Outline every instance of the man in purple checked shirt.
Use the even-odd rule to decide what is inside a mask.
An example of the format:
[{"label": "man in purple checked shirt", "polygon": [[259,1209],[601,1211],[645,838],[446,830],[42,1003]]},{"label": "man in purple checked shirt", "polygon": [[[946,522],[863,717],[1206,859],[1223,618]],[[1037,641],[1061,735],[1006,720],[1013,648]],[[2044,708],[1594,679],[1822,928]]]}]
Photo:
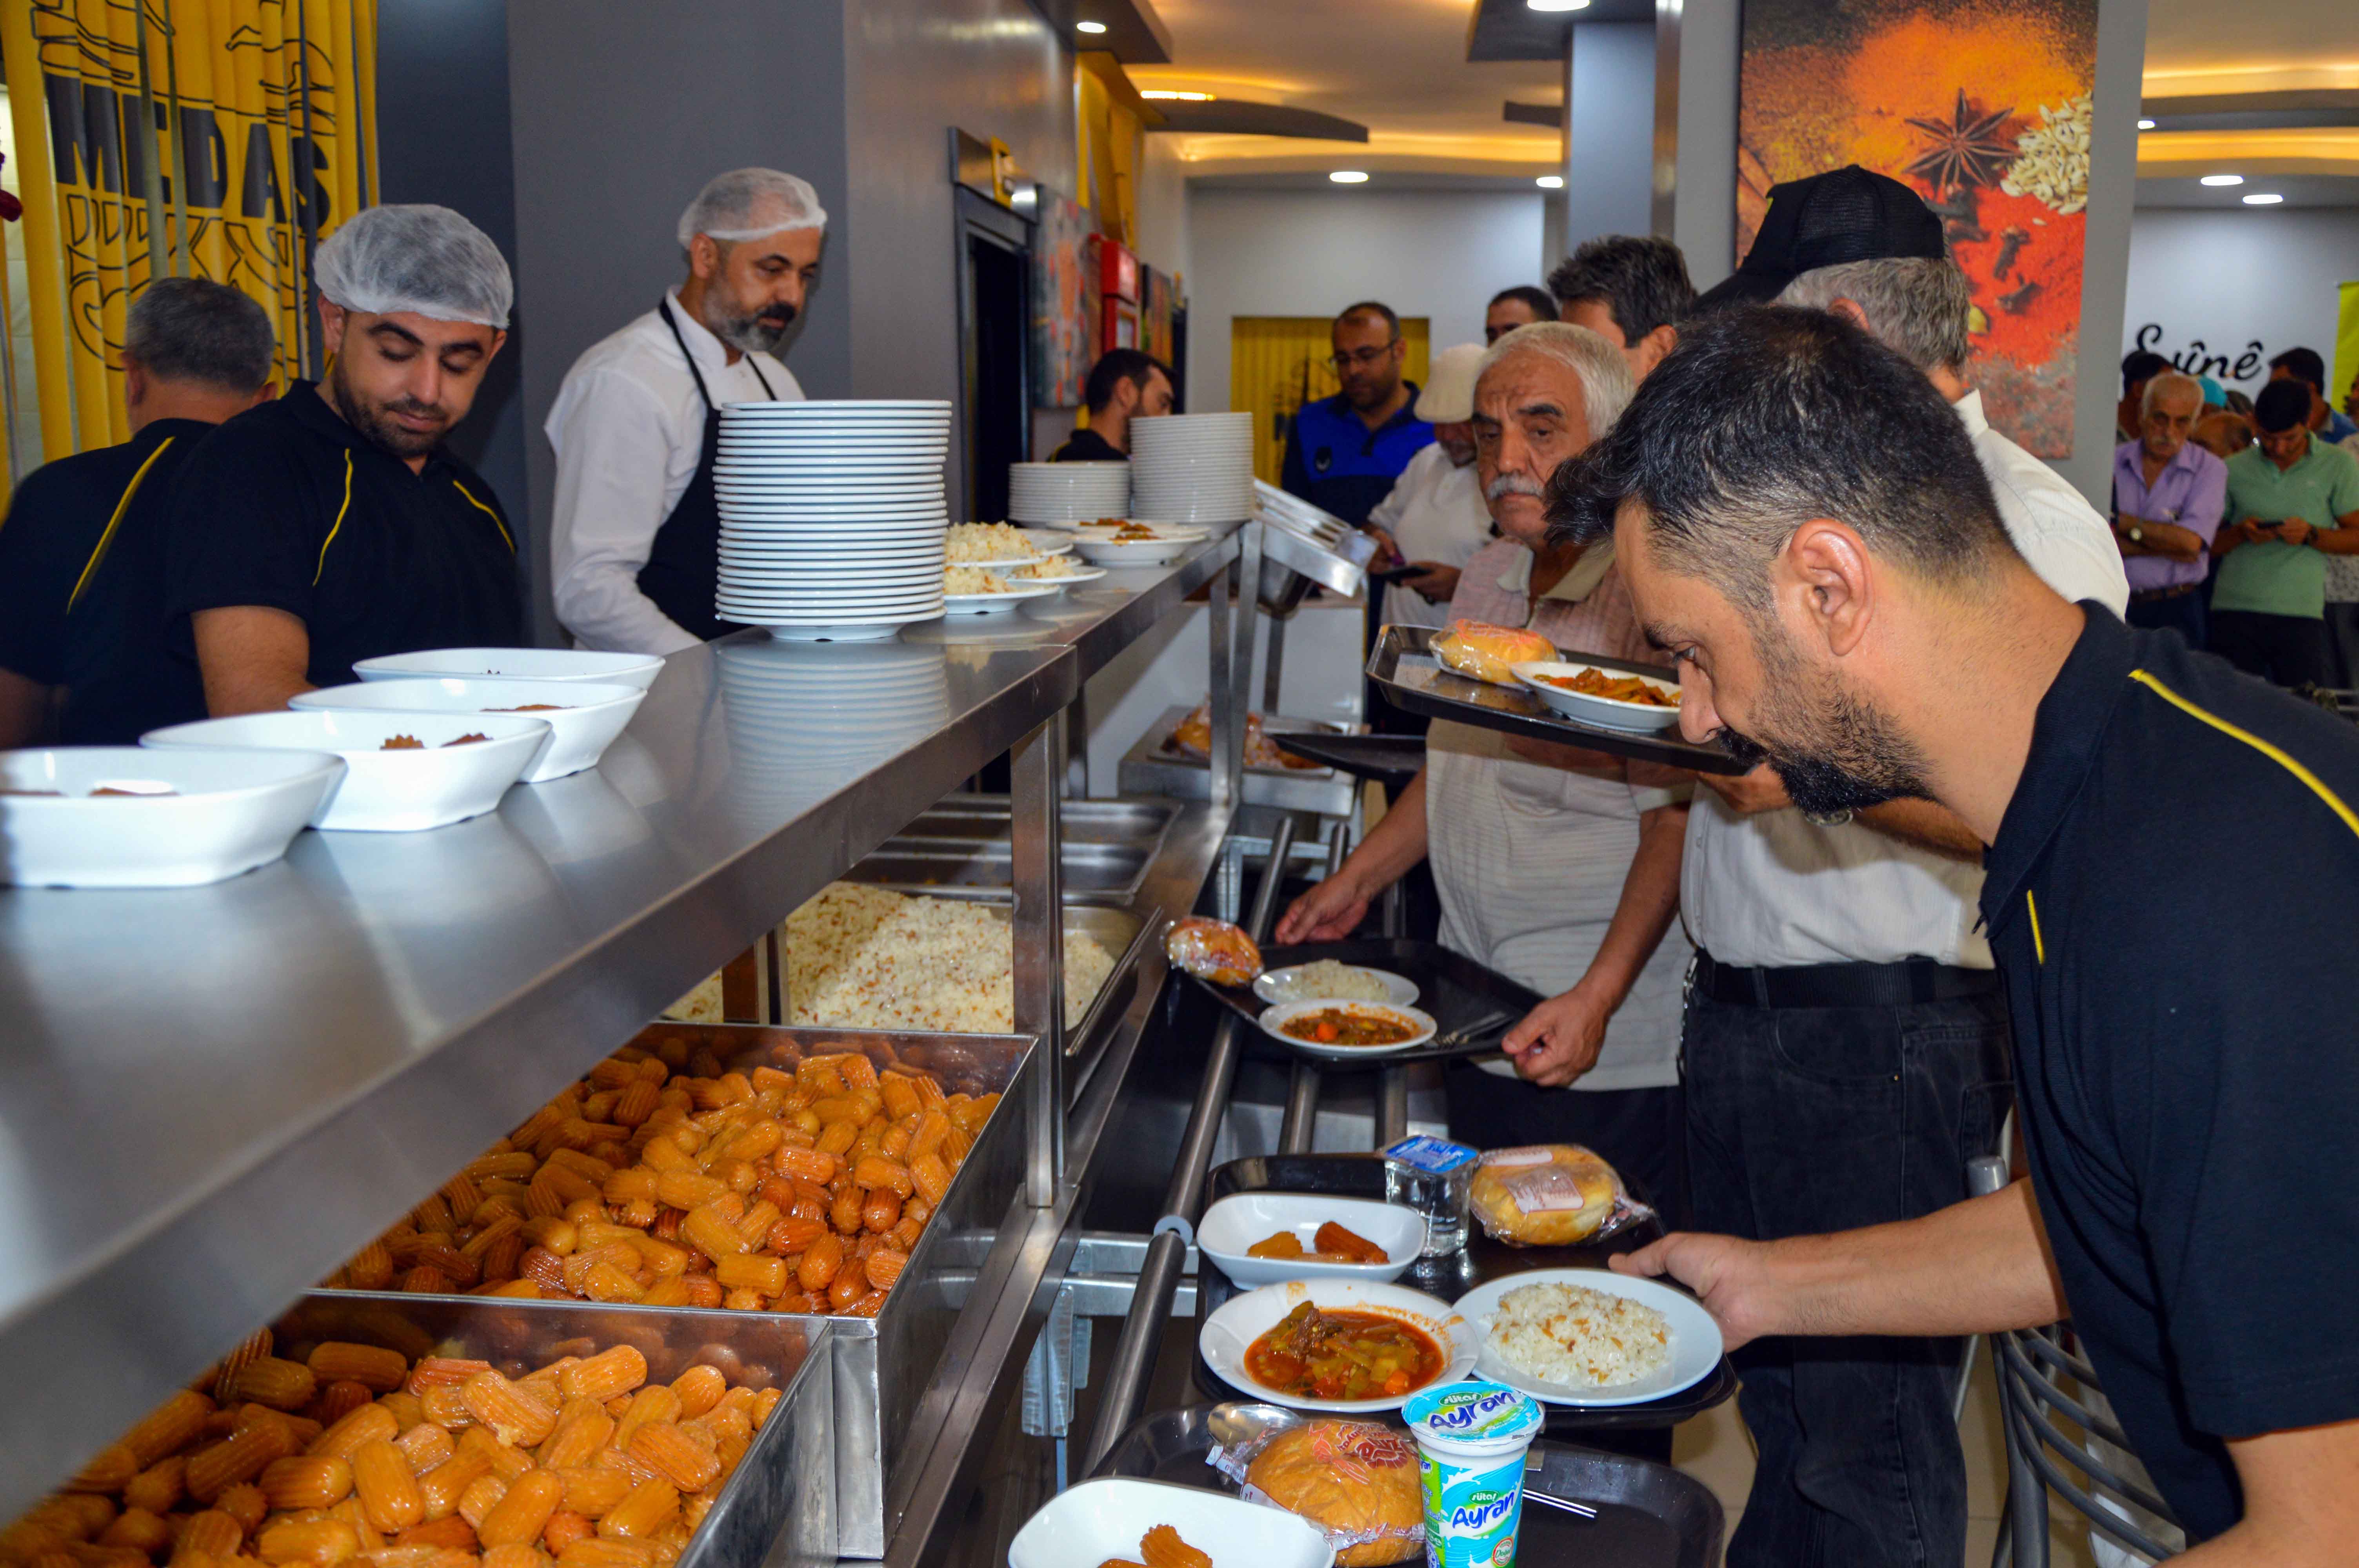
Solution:
[{"label": "man in purple checked shirt", "polygon": [[2211,544],[2223,516],[2227,468],[2220,459],[2189,438],[2204,403],[2201,387],[2192,377],[2169,371],[2152,378],[2145,388],[2139,437],[2117,447],[2113,470],[2114,529],[2131,590],[2126,620],[2136,628],[2176,630],[2196,651],[2204,648],[2209,632],[2203,596]]}]

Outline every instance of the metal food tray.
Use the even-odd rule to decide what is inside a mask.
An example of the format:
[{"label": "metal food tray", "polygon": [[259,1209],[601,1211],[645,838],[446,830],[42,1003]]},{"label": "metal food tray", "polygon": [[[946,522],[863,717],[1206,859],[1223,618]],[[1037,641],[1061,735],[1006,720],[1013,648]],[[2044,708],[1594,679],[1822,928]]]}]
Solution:
[{"label": "metal food tray", "polygon": [[[1468,1247],[1455,1255],[1419,1260],[1396,1283],[1452,1303],[1492,1280],[1537,1270],[1575,1268],[1605,1269],[1609,1257],[1643,1247],[1665,1234],[1658,1220],[1631,1226],[1600,1244],[1569,1247],[1511,1247],[1492,1238],[1470,1217]],[[1269,1190],[1399,1202],[1417,1172],[1374,1154],[1256,1155],[1214,1168],[1207,1180],[1206,1206],[1235,1193]],[[1661,1428],[1677,1424],[1729,1399],[1736,1389],[1735,1372],[1724,1355],[1715,1371],[1685,1390],[1643,1404],[1588,1408],[1545,1404],[1546,1433],[1560,1436],[1613,1430]],[[1240,1291],[1215,1267],[1201,1270],[1198,1278],[1199,1323]],[[1212,1373],[1199,1351],[1192,1352],[1197,1387],[1215,1400],[1255,1399],[1250,1391],[1235,1390]]]},{"label": "metal food tray", "polygon": [[[1170,707],[1120,761],[1117,787],[1125,795],[1156,795],[1190,800],[1210,800],[1212,784],[1209,760],[1186,754],[1170,742],[1173,734],[1191,709],[1186,706]],[[1312,812],[1327,816],[1349,816],[1357,808],[1359,781],[1329,767],[1297,769],[1252,764],[1242,770],[1240,797],[1243,803]],[[1301,732],[1338,735],[1353,732],[1345,723],[1264,715],[1265,733]]]},{"label": "metal food tray", "polygon": [[590,1346],[636,1346],[647,1358],[650,1382],[669,1382],[695,1364],[717,1365],[734,1384],[784,1388],[784,1393],[679,1559],[677,1568],[735,1568],[768,1561],[832,1561],[839,1551],[837,1522],[835,1360],[827,1349],[835,1331],[832,1321],[711,1310],[652,1308],[495,1298],[325,1292],[307,1294],[274,1325],[281,1347],[331,1338],[392,1348],[411,1358],[440,1354],[484,1359],[512,1376]]},{"label": "metal food tray", "polygon": [[[1445,671],[1429,648],[1436,631],[1423,626],[1384,626],[1364,673],[1390,703],[1405,711],[1524,737],[1712,773],[1742,774],[1750,768],[1716,745],[1700,745],[1679,739],[1675,729],[1645,734],[1584,723],[1555,714],[1526,690],[1497,686]],[[1668,669],[1584,653],[1566,653],[1564,658],[1618,672],[1675,681],[1676,674]]]},{"label": "metal food tray", "polygon": [[[1012,837],[1007,796],[952,796],[919,816],[848,872],[842,880],[908,893],[954,892],[963,889],[1005,890],[1012,883]],[[1061,881],[1068,898],[1135,898],[1180,808],[1164,801],[1069,801],[1060,809]]]},{"label": "metal food tray", "polygon": [[1227,987],[1196,978],[1201,987],[1255,1027],[1255,1044],[1328,1072],[1364,1072],[1428,1061],[1447,1061],[1495,1053],[1503,1033],[1545,999],[1539,993],[1437,943],[1407,938],[1374,938],[1263,949],[1265,969],[1272,970],[1322,959],[1388,970],[1416,982],[1420,991],[1415,1006],[1436,1018],[1436,1040],[1409,1051],[1372,1053],[1362,1057],[1342,1057],[1310,1051],[1259,1031],[1259,1016],[1268,1006],[1248,987]]},{"label": "metal food tray", "polygon": [[[1528,1568],[1718,1568],[1724,1526],[1722,1506],[1705,1485],[1667,1465],[1543,1440],[1527,1451],[1526,1487],[1596,1508],[1596,1519],[1586,1519],[1537,1504],[1523,1508],[1515,1558]],[[1235,1495],[1239,1487],[1208,1461],[1215,1441],[1208,1424],[1212,1406],[1196,1405],[1152,1413],[1132,1426],[1100,1462],[1093,1475],[1153,1480]]]},{"label": "metal food tray", "polygon": [[1317,761],[1358,778],[1405,786],[1425,764],[1424,737],[1386,734],[1335,735],[1288,732],[1269,737],[1282,750]]}]

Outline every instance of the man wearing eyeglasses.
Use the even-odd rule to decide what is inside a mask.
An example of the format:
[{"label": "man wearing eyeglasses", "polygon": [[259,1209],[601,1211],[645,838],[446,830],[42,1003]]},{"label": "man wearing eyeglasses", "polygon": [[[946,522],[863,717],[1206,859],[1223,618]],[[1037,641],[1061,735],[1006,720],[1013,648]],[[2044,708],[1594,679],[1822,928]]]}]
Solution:
[{"label": "man wearing eyeglasses", "polygon": [[1363,525],[1416,454],[1435,439],[1431,425],[1416,417],[1412,408],[1419,388],[1402,376],[1406,350],[1396,312],[1381,302],[1364,301],[1347,308],[1332,323],[1331,361],[1342,390],[1331,396],[1305,404],[1296,412],[1288,437],[1281,487],[1355,526]]}]

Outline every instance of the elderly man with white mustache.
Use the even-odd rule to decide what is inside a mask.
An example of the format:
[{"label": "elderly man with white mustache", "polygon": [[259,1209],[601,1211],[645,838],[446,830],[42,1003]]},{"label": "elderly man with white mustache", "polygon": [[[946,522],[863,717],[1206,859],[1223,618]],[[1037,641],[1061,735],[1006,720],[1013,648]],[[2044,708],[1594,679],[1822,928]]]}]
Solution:
[{"label": "elderly man with white mustache", "polygon": [[[1442,942],[1550,997],[1505,1035],[1505,1055],[1454,1066],[1446,1080],[1452,1135],[1480,1147],[1571,1141],[1594,1148],[1673,1216],[1684,1208],[1677,1061],[1683,975],[1692,951],[1674,923],[1689,791],[1611,755],[1509,740],[1496,732],[1438,720],[1429,732],[1426,768],[1338,871],[1294,903],[1277,931],[1280,943],[1339,940],[1356,930],[1376,893],[1428,858],[1443,903]],[[1468,561],[1451,605],[1451,617],[1533,629],[1562,648],[1627,659],[1653,659],[1606,540],[1584,546],[1549,545],[1542,495],[1556,467],[1603,434],[1631,397],[1634,384],[1621,351],[1588,329],[1547,321],[1504,335],[1484,355],[1473,396],[1479,481],[1502,535]]]}]

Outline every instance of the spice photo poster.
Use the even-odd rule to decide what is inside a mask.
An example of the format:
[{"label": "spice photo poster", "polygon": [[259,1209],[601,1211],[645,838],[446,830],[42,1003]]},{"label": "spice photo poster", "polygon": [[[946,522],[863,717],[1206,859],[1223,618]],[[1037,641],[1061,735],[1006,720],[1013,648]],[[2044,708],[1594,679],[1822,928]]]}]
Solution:
[{"label": "spice photo poster", "polygon": [[2090,0],[1744,0],[1740,91],[1737,255],[1750,247],[1774,185],[1854,163],[1909,183],[1939,213],[1973,291],[1971,378],[1981,387],[1991,423],[2041,458],[2069,456],[2072,444],[2097,6]]}]

